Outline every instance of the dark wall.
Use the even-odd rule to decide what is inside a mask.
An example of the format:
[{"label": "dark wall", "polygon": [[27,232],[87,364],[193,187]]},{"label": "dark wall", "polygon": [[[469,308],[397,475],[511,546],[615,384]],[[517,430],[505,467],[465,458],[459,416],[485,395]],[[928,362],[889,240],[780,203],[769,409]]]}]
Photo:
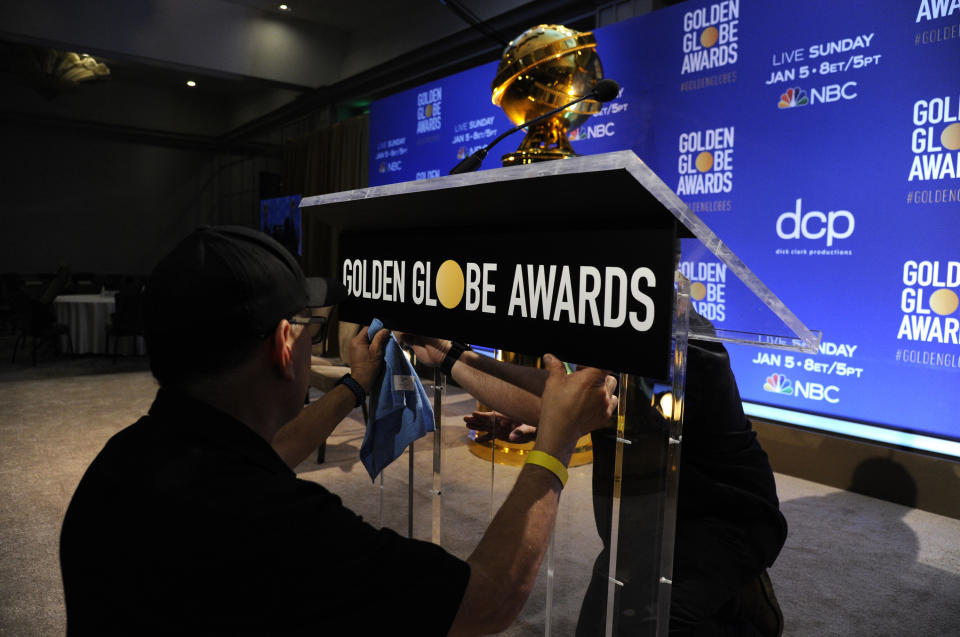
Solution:
[{"label": "dark wall", "polygon": [[774,471],[945,516],[960,519],[960,463],[953,459],[781,424],[751,419],[759,440],[767,453]]},{"label": "dark wall", "polygon": [[279,172],[279,160],[219,155],[211,151],[179,149],[110,139],[90,134],[41,127],[0,124],[3,145],[0,155],[3,190],[0,202],[0,271],[53,272],[59,264],[66,264],[74,271],[148,273],[158,258],[180,238],[199,224],[236,223],[255,226],[257,222],[258,172]]}]

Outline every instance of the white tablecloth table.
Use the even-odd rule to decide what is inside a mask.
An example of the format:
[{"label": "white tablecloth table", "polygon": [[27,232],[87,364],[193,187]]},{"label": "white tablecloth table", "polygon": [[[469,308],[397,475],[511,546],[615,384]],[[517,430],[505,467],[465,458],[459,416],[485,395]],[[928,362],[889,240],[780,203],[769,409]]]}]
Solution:
[{"label": "white tablecloth table", "polygon": [[[105,354],[107,339],[105,329],[110,321],[110,316],[115,310],[115,291],[97,294],[70,294],[56,296],[52,304],[58,321],[69,326],[74,353],[79,354],[90,353]],[[116,338],[120,354],[144,354],[145,348],[142,337],[137,337],[135,349],[129,337]],[[66,347],[66,339],[63,338],[62,347]]]}]

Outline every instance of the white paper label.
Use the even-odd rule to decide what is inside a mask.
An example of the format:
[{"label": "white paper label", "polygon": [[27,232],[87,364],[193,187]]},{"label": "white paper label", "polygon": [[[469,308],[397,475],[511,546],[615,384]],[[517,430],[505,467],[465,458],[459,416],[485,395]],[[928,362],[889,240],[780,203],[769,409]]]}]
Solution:
[{"label": "white paper label", "polygon": [[393,389],[397,391],[416,391],[415,377],[409,375],[393,375]]}]

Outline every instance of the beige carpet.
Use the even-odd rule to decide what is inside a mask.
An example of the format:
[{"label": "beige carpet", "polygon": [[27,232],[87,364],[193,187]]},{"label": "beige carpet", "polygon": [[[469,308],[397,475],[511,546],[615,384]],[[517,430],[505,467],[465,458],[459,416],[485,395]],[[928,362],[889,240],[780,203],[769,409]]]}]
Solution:
[{"label": "beige carpet", "polygon": [[[64,633],[63,600],[57,558],[59,526],[73,490],[88,463],[112,434],[134,421],[149,406],[156,388],[141,359],[128,359],[115,366],[107,360],[90,358],[67,361],[42,360],[36,368],[0,363],[0,635],[56,635]],[[791,531],[787,544],[771,574],[787,620],[786,635],[817,637],[833,635],[960,635],[960,521],[779,475],[780,494]],[[470,553],[490,518],[491,508],[503,500],[517,470],[480,460],[468,451],[460,417],[473,407],[470,398],[452,388],[445,402],[441,543],[462,558]],[[332,436],[323,466],[310,459],[296,469],[301,477],[323,483],[366,519],[407,533],[408,458],[404,456],[386,470],[383,486],[372,483],[357,458],[363,433],[358,410]],[[552,619],[553,635],[572,635],[583,588],[600,543],[593,525],[590,495],[590,467],[574,468],[564,496],[556,536],[556,569]],[[433,532],[432,435],[414,447],[415,537],[430,539]],[[544,635],[546,597],[545,570],[541,569],[540,581],[518,623],[505,635]]]}]

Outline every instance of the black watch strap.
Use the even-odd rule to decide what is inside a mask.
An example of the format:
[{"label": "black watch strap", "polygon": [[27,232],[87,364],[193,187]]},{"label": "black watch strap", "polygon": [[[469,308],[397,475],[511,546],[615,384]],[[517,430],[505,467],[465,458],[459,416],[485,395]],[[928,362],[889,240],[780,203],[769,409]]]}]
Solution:
[{"label": "black watch strap", "polygon": [[441,370],[449,377],[452,373],[452,368],[455,363],[465,351],[472,351],[472,348],[468,345],[461,342],[453,341],[449,350],[440,365]]},{"label": "black watch strap", "polygon": [[355,407],[360,407],[366,398],[367,394],[363,387],[352,377],[350,373],[347,373],[336,382],[335,386],[343,384],[356,396],[356,403]]}]

